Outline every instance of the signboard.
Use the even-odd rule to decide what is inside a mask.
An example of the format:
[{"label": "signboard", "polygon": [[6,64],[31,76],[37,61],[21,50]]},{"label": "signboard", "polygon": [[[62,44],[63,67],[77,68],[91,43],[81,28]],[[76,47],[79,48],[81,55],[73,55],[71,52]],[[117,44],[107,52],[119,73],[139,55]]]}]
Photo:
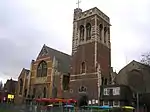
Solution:
[{"label": "signboard", "polygon": [[8,94],[8,99],[14,99],[14,95],[10,94]]}]

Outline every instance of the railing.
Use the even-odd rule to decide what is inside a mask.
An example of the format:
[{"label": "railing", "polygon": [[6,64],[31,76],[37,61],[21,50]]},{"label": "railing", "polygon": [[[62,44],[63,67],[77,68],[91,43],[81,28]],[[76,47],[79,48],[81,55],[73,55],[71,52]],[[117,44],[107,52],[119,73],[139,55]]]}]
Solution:
[{"label": "railing", "polygon": [[73,109],[68,109],[67,107],[67,109],[60,106],[61,107],[54,107],[44,108],[46,107],[42,108],[40,107],[42,106],[30,105],[20,105],[10,104],[4,103],[0,103],[0,112],[6,111],[11,112],[110,112],[108,111],[94,110],[81,109],[76,107]]}]

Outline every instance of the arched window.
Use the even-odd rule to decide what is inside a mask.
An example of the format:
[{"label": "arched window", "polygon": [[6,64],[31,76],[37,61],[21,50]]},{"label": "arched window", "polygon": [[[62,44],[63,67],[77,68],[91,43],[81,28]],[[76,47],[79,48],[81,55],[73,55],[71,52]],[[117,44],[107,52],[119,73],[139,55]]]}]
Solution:
[{"label": "arched window", "polygon": [[89,23],[87,23],[86,28],[86,40],[90,40],[91,38],[91,24]]},{"label": "arched window", "polygon": [[80,27],[80,41],[83,41],[84,39],[84,26],[82,24]]},{"label": "arched window", "polygon": [[99,30],[100,40],[102,40],[102,33],[103,25],[101,23],[99,26]]},{"label": "arched window", "polygon": [[43,77],[47,76],[47,63],[45,61],[41,61],[38,66],[37,71],[37,77]]},{"label": "arched window", "polygon": [[24,92],[24,97],[28,96],[27,95],[27,89],[25,89]]},{"label": "arched window", "polygon": [[106,39],[107,27],[104,27],[104,43],[106,43]]},{"label": "arched window", "polygon": [[109,35],[110,33],[110,28],[107,29],[108,33]]},{"label": "arched window", "polygon": [[107,78],[105,78],[104,86],[105,85],[107,85],[108,81],[107,83]]},{"label": "arched window", "polygon": [[46,87],[44,87],[43,92],[43,97],[46,98]]},{"label": "arched window", "polygon": [[19,93],[20,94],[22,94],[23,85],[23,81],[24,80],[20,79],[19,86],[20,86]]},{"label": "arched window", "polygon": [[81,67],[81,73],[85,73],[86,71],[86,67],[85,62],[82,62]]}]

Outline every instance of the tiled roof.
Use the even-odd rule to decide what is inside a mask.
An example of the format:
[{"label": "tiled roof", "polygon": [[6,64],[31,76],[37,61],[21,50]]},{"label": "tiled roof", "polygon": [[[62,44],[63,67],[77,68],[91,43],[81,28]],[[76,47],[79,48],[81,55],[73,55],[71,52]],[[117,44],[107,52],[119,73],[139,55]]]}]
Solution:
[{"label": "tiled roof", "polygon": [[69,55],[60,51],[54,49],[47,46],[45,46],[48,52],[48,53],[52,58],[55,57],[58,62],[58,71],[61,72],[65,73],[69,73],[70,69],[71,59],[71,55]]}]

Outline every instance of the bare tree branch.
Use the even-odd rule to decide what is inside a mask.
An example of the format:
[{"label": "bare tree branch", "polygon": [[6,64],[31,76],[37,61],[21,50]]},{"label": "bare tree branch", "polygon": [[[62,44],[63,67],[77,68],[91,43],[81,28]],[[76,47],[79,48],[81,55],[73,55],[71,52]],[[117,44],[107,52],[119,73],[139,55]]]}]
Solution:
[{"label": "bare tree branch", "polygon": [[148,65],[150,65],[150,52],[148,52],[141,55],[141,63]]}]

